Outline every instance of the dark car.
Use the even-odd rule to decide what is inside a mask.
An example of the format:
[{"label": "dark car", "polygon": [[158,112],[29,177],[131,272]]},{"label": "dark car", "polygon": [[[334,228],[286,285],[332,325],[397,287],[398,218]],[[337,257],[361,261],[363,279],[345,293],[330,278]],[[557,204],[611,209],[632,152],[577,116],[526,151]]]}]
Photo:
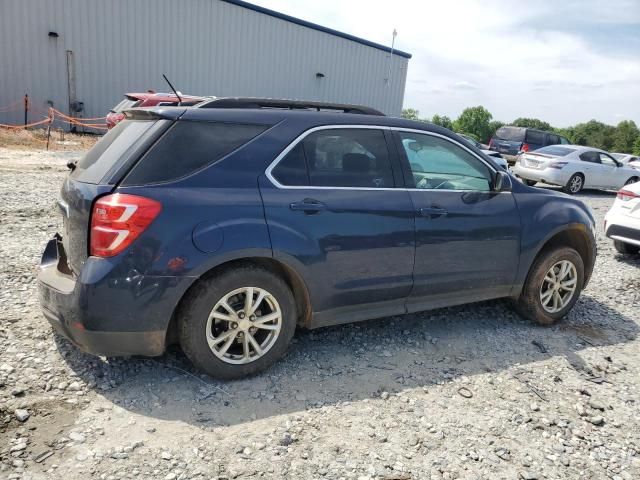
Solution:
[{"label": "dark car", "polygon": [[498,129],[490,140],[489,145],[490,148],[504,154],[511,155],[516,155],[521,152],[529,152],[549,145],[564,144],[570,144],[569,140],[562,136],[555,133],[530,128],[510,126],[505,126]]},{"label": "dark car", "polygon": [[284,354],[297,326],[314,328],[504,297],[513,298],[520,314],[541,324],[554,324],[571,309],[590,277],[595,259],[594,218],[581,201],[547,190],[528,187],[497,166],[493,160],[446,129],[425,123],[387,117],[364,107],[308,104],[291,101],[292,108],[237,99],[214,108],[164,108],[132,110],[81,159],[65,179],[58,202],[64,227],[45,247],[38,276],[40,300],[45,316],[55,329],[83,350],[100,355],[161,355],[169,343],[177,342],[194,364],[215,377],[235,378],[265,369]]}]

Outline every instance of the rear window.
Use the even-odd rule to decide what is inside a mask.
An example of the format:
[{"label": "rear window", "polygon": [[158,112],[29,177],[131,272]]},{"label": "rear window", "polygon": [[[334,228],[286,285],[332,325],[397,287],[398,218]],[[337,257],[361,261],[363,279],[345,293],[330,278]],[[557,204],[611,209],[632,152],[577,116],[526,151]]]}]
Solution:
[{"label": "rear window", "polygon": [[534,153],[539,153],[557,156],[561,157],[569,154],[575,151],[575,149],[565,147],[557,146],[547,146],[534,151]]},{"label": "rear window", "polygon": [[115,113],[120,113],[128,109],[133,108],[139,105],[141,102],[140,100],[134,99],[125,98],[125,99],[115,106],[111,111]]},{"label": "rear window", "polygon": [[541,145],[544,144],[544,133],[542,132],[537,131],[533,130],[527,130],[526,135],[526,143],[529,143]]},{"label": "rear window", "polygon": [[128,154],[133,148],[155,124],[161,122],[147,121],[133,121],[127,120],[119,123],[107,133],[79,160],[71,174],[74,179],[87,183],[98,184],[105,178],[106,174],[125,161]]},{"label": "rear window", "polygon": [[497,130],[494,136],[495,137],[501,140],[520,142],[524,142],[524,137],[525,129],[518,127],[510,127],[502,127]]},{"label": "rear window", "polygon": [[195,122],[182,120],[175,123],[158,142],[136,165],[122,183],[127,185],[165,182],[183,177],[217,161],[245,144],[268,128],[264,125],[238,124],[211,122]]}]

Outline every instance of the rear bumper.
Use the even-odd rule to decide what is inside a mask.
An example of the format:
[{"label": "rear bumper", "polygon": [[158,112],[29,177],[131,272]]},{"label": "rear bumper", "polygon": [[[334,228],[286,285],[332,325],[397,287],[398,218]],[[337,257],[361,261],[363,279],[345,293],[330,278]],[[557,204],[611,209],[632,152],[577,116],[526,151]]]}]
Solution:
[{"label": "rear bumper", "polygon": [[512,168],[512,172],[517,176],[524,179],[538,182],[542,182],[554,185],[565,186],[568,180],[567,174],[560,170],[559,169],[547,168],[543,170],[539,170],[523,167],[520,163],[516,163]]},{"label": "rear bumper", "polygon": [[608,237],[622,242],[640,246],[640,218],[636,218],[620,213],[614,211],[610,211],[605,218],[606,225],[605,234]]},{"label": "rear bumper", "polygon": [[175,307],[187,287],[189,277],[158,277],[139,275],[129,271],[126,275],[117,274],[120,269],[103,259],[89,258],[78,276],[66,273],[61,261],[65,257],[59,236],[48,242],[43,254],[38,276],[39,299],[45,317],[56,331],[82,350],[91,354],[107,356],[127,356],[131,355],[158,356],[164,352],[167,328]]}]

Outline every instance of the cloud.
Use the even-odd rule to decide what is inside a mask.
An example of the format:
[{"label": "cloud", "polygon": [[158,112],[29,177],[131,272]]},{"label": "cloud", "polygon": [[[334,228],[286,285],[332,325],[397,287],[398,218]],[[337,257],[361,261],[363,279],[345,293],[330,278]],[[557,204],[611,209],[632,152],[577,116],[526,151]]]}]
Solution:
[{"label": "cloud", "polygon": [[397,28],[396,48],[412,53],[413,57],[409,62],[405,106],[419,109],[423,117],[437,113],[455,117],[467,106],[482,104],[497,118],[507,122],[521,116],[541,118],[555,125],[563,126],[595,118],[612,121],[616,112],[640,124],[640,54],[640,0],[609,0],[605,3],[598,0],[542,0],[515,3],[507,0],[459,0],[455,2],[421,2],[398,0],[391,9],[387,0],[325,0],[321,2],[305,2],[293,0],[253,0],[255,3],[380,43],[390,45],[392,29]]}]

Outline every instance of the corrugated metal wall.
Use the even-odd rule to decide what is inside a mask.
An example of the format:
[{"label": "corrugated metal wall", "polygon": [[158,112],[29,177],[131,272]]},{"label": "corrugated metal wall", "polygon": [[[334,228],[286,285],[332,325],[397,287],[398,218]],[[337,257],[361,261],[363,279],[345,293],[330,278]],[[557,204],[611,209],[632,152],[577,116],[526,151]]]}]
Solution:
[{"label": "corrugated metal wall", "polygon": [[[77,99],[85,103],[84,117],[101,117],[128,92],[148,90],[168,91],[161,76],[164,72],[180,91],[195,95],[276,97],[364,104],[394,115],[401,112],[406,78],[408,59],[393,55],[391,83],[386,81],[390,54],[385,51],[218,0],[0,0],[0,123],[20,123],[22,112],[2,112],[2,107],[21,99],[27,92],[34,108],[29,120],[37,120],[37,110],[46,111],[48,100],[61,111],[68,112],[68,83],[66,51],[71,49],[75,58]],[[49,37],[49,31],[58,33],[58,38]],[[319,71],[325,78],[315,78]]]}]

